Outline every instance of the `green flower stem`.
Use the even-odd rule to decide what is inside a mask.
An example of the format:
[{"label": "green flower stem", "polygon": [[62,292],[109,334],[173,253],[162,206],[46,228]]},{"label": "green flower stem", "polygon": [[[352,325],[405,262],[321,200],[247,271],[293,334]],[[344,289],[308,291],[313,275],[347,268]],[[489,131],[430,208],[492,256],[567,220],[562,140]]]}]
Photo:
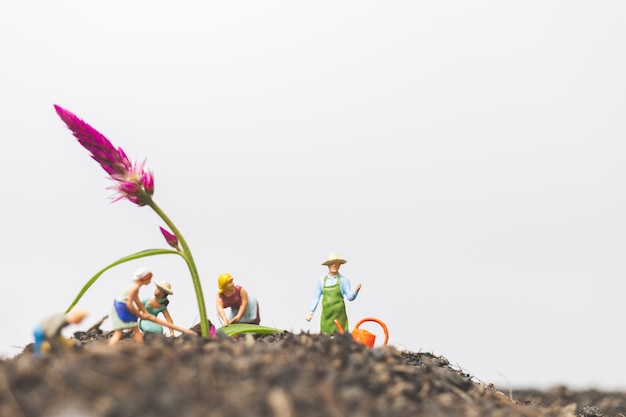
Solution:
[{"label": "green flower stem", "polygon": [[209,331],[205,303],[198,272],[190,250],[185,240],[180,232],[165,213],[160,208],[152,199],[151,197],[146,194],[147,200],[147,205],[151,207],[161,218],[167,225],[170,229],[177,237],[182,248],[181,256],[185,259],[190,271],[196,295],[198,305],[202,337],[208,337]]}]

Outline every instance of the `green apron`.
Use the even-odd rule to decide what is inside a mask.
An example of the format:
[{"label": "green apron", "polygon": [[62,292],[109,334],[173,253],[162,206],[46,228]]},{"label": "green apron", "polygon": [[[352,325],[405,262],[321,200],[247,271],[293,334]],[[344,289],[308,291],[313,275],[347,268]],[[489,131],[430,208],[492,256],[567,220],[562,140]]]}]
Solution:
[{"label": "green apron", "polygon": [[338,320],[344,331],[349,331],[348,326],[348,322],[343,295],[341,292],[340,283],[340,276],[339,276],[335,285],[326,287],[326,281],[328,277],[327,275],[324,280],[322,306],[322,310],[320,322],[321,324],[321,332],[331,334],[338,332],[338,328],[334,322],[335,318]]}]

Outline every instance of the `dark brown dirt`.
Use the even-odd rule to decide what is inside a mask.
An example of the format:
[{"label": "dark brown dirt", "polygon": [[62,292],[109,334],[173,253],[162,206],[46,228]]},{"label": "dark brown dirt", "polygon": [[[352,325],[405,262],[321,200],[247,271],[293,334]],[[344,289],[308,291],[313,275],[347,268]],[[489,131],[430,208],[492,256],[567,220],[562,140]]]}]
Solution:
[{"label": "dark brown dirt", "polygon": [[208,339],[186,335],[174,338],[148,334],[143,346],[124,338],[117,347],[106,346],[108,334],[79,332],[74,336],[83,343],[73,352],[36,357],[31,354],[29,346],[18,356],[0,362],[0,417],[94,417],[213,416],[217,417],[266,416],[286,417],[299,416],[339,417],[348,416],[413,416],[535,416],[557,417],[574,416],[593,417],[626,415],[626,393],[574,392],[562,387],[552,390],[505,393],[475,380],[472,376],[452,367],[445,358],[427,353],[399,351],[391,347],[370,349],[353,341],[349,335],[327,336],[307,333],[258,336],[247,335],[234,339],[224,336]]}]

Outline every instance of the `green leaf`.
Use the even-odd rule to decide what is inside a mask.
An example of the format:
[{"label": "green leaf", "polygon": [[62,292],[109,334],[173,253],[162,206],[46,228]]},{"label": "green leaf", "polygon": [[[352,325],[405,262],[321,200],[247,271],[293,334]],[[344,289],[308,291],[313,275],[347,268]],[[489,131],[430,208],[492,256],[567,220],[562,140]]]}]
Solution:
[{"label": "green leaf", "polygon": [[86,292],[104,272],[113,267],[121,264],[127,262],[145,257],[163,254],[176,254],[182,256],[178,251],[170,249],[148,249],[121,258],[102,269],[91,278],[81,290],[72,303],[65,312],[69,312],[78,302]]},{"label": "green leaf", "polygon": [[216,330],[230,336],[247,333],[264,334],[284,333],[284,331],[279,329],[252,324],[237,323],[228,325],[220,328]]}]

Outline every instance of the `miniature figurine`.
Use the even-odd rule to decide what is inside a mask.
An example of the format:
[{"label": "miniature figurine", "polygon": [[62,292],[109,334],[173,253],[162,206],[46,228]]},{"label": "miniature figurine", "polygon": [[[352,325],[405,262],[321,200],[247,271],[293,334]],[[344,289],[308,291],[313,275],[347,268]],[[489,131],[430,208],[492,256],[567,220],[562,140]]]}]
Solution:
[{"label": "miniature figurine", "polygon": [[347,278],[339,273],[339,269],[341,265],[346,263],[347,261],[343,259],[335,252],[331,252],[322,264],[328,267],[328,273],[319,279],[315,289],[315,293],[310,307],[310,311],[306,317],[307,322],[311,320],[318,305],[321,296],[322,298],[322,309],[320,323],[321,333],[335,334],[338,330],[334,320],[338,320],[339,324],[345,329],[349,328],[347,315],[345,307],[344,296],[351,302],[357,297],[362,285],[358,283],[353,291],[350,282]]},{"label": "miniature figurine", "polygon": [[[168,296],[173,295],[170,282],[162,281],[155,283],[156,288],[155,288],[153,297],[143,299],[142,302],[148,313],[152,314],[156,317],[160,313],[162,313],[168,323],[173,324],[173,320],[167,308],[169,304]],[[163,326],[154,322],[146,320],[139,320],[139,328],[144,332],[158,333],[163,334]],[[169,330],[170,336],[174,337],[174,329],[170,327]]]},{"label": "miniature figurine", "polygon": [[[224,326],[235,323],[260,324],[260,312],[257,300],[239,285],[235,285],[233,277],[228,273],[223,273],[218,278],[218,285],[219,291],[216,298],[216,306],[218,317]],[[230,308],[228,315],[225,309]]]},{"label": "miniature figurine", "polygon": [[85,310],[79,307],[74,307],[68,314],[60,313],[54,315],[48,318],[34,328],[34,338],[35,340],[33,353],[36,355],[44,354],[52,352],[57,353],[61,351],[71,350],[76,345],[75,340],[63,337],[61,333],[64,328],[69,325],[81,323],[84,318],[87,314]]},{"label": "miniature figurine", "polygon": [[134,329],[133,337],[136,342],[143,343],[143,334],[139,331],[138,320],[140,318],[146,320],[155,321],[156,317],[148,312],[145,307],[141,302],[138,295],[140,287],[149,284],[152,278],[153,274],[148,268],[142,267],[135,271],[133,280],[114,301],[114,305],[111,311],[111,316],[113,323],[114,332],[108,343],[111,346],[116,345],[121,338],[123,329]]}]

